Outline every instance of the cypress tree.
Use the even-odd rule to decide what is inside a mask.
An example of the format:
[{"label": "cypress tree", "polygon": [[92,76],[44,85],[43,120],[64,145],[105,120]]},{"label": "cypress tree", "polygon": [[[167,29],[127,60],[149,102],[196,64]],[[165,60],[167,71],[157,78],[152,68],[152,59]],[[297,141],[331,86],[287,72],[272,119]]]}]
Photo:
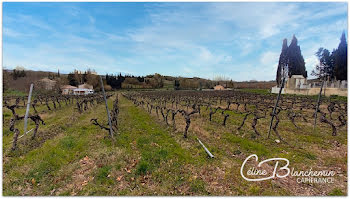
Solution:
[{"label": "cypress tree", "polygon": [[282,48],[279,60],[278,68],[277,70],[276,79],[277,85],[280,85],[283,77],[283,73],[282,75],[283,71],[284,73],[283,69],[286,65],[288,63],[287,50],[288,50],[287,39],[284,39],[283,41]]},{"label": "cypress tree", "polygon": [[347,44],[345,36],[345,34],[343,31],[340,41],[340,43],[337,50],[336,50],[334,54],[335,60],[335,76],[337,80],[347,80]]},{"label": "cypress tree", "polygon": [[175,80],[174,83],[174,88],[175,90],[179,90],[180,88],[180,81],[179,80]]},{"label": "cypress tree", "polygon": [[300,46],[298,46],[296,38],[294,34],[291,43],[288,48],[287,52],[288,60],[288,65],[289,77],[291,77],[293,75],[302,75],[305,77],[307,77],[307,73],[306,71],[304,59],[301,53]]}]

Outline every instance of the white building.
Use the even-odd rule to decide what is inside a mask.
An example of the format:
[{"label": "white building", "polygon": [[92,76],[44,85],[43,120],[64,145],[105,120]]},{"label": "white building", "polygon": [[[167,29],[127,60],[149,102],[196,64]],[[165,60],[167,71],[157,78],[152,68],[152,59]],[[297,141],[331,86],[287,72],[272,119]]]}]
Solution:
[{"label": "white building", "polygon": [[69,85],[65,85],[61,87],[62,95],[66,95],[73,94],[73,90],[76,89],[77,89],[77,87]]},{"label": "white building", "polygon": [[93,94],[94,92],[94,90],[92,89],[78,88],[74,89],[73,90],[73,94],[76,95],[84,95]]}]

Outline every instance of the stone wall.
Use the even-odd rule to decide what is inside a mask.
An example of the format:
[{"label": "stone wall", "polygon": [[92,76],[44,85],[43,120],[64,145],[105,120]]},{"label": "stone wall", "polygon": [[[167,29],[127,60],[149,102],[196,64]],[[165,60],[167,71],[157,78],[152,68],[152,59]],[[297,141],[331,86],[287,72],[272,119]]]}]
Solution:
[{"label": "stone wall", "polygon": [[[308,84],[301,84],[300,87],[296,88],[292,87],[296,84],[296,79],[294,78],[289,78],[286,84],[286,87],[282,90],[282,94],[287,94],[308,95],[318,95],[320,90],[321,82],[316,82]],[[325,82],[322,91],[322,95],[329,96],[334,95],[343,96],[347,96],[347,81],[335,81],[333,82]],[[276,86],[271,88],[271,93],[279,93],[280,88]]]},{"label": "stone wall", "polygon": [[[285,89],[285,93],[290,94],[307,95],[318,95],[320,90],[320,88],[311,88],[307,89]],[[322,93],[322,95],[329,96],[334,95],[343,96],[347,96],[347,89],[337,88],[323,88]]]}]

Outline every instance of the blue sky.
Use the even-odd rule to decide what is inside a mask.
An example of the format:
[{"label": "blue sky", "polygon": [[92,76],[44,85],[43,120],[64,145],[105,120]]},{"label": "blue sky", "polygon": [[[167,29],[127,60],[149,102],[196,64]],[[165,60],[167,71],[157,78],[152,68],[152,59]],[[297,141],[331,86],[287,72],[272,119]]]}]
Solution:
[{"label": "blue sky", "polygon": [[96,70],[99,74],[114,73],[129,73],[135,75],[144,75],[156,73],[166,75],[190,77],[194,76],[212,79],[214,76],[221,75],[236,81],[249,80],[274,80],[283,38],[287,38],[289,43],[293,35],[297,37],[306,65],[309,75],[317,62],[317,58],[313,55],[320,46],[331,50],[338,47],[341,34],[345,29],[347,37],[347,3],[279,3],[275,2],[263,3],[216,2],[212,3],[80,3],[30,3],[8,2],[3,4],[3,66],[9,69],[19,66],[34,70],[60,71],[64,73],[70,72],[75,69],[82,70],[89,68]]}]

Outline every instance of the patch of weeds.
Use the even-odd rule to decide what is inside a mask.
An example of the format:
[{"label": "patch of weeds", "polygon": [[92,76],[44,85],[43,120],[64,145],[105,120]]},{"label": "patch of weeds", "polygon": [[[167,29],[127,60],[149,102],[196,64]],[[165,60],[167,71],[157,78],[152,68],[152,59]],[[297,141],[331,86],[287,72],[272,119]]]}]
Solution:
[{"label": "patch of weeds", "polygon": [[253,185],[249,187],[249,195],[259,195],[260,191],[260,187],[255,185]]},{"label": "patch of weeds", "polygon": [[264,155],[262,156],[267,156],[265,155],[269,154],[269,150],[262,144],[254,141],[249,140],[245,138],[241,138],[230,134],[226,136],[226,138],[229,142],[236,143],[240,145],[242,149],[246,150],[247,152],[251,152],[256,154],[259,156]]},{"label": "patch of weeds", "polygon": [[143,161],[147,161],[149,163],[153,165],[151,166],[155,165],[159,165],[161,160],[160,156],[154,151],[143,151],[142,154],[142,159]]},{"label": "patch of weeds", "polygon": [[101,196],[107,196],[109,192],[108,188],[106,187],[97,187],[99,188],[95,188],[95,190],[90,194],[88,195]]},{"label": "patch of weeds", "polygon": [[120,196],[124,196],[128,195],[129,191],[126,189],[122,190],[117,194]]},{"label": "patch of weeds", "polygon": [[34,169],[29,172],[28,176],[27,176],[29,180],[34,179],[38,181],[39,181],[45,176],[49,174],[54,170],[55,166],[52,162],[44,161],[46,162],[41,162],[38,167],[39,168]]},{"label": "patch of weeds", "polygon": [[181,148],[178,144],[174,143],[173,145],[167,148],[167,159],[171,158],[175,158],[182,164],[184,162],[192,162],[194,161],[190,153],[188,153],[185,149]]},{"label": "patch of weeds", "polygon": [[[12,132],[7,129],[4,129],[3,127],[3,135],[5,136],[9,136]],[[3,139],[3,143],[5,143],[4,138]]]},{"label": "patch of weeds", "polygon": [[147,172],[150,168],[149,164],[147,162],[143,161],[142,161],[138,164],[137,168],[137,172],[135,172],[139,175],[143,175],[147,173]]},{"label": "patch of weeds", "polygon": [[108,147],[114,146],[113,145],[113,141],[110,137],[109,135],[106,135],[103,140],[103,143]]},{"label": "patch of weeds", "polygon": [[300,135],[299,137],[300,141],[304,141],[308,143],[323,143],[323,138],[318,135]]},{"label": "patch of weeds", "polygon": [[193,180],[190,184],[190,191],[198,194],[199,192],[199,194],[202,193],[202,194],[206,193],[205,186],[205,185],[204,181],[199,179],[197,179]]},{"label": "patch of weeds", "polygon": [[20,192],[18,190],[14,190],[7,188],[9,189],[3,189],[3,196],[16,196],[20,195]]},{"label": "patch of weeds", "polygon": [[164,149],[160,149],[157,153],[160,157],[161,159],[165,159],[168,155],[168,151]]},{"label": "patch of weeds", "polygon": [[9,113],[3,113],[3,117],[6,118],[6,117],[10,117],[12,115]]},{"label": "patch of weeds", "polygon": [[64,160],[67,154],[65,154],[67,153],[63,150],[54,149],[48,153],[43,157],[43,161],[41,161],[39,165],[35,168],[31,170],[27,176],[30,179],[34,178],[35,180],[39,181],[45,177],[51,174],[60,168],[61,164],[64,164]]},{"label": "patch of weeds", "polygon": [[68,190],[66,191],[65,191],[59,194],[59,196],[70,196],[71,194],[69,190]]},{"label": "patch of weeds", "polygon": [[339,158],[331,157],[327,157],[323,160],[325,160],[325,166],[334,166],[340,164],[345,164],[343,165],[347,164],[347,159],[345,158]]},{"label": "patch of weeds", "polygon": [[147,169],[150,173],[154,168],[157,168],[161,162],[167,159],[169,155],[169,154],[168,150],[164,149],[152,149],[154,150],[150,149],[142,151],[142,161],[147,163],[148,165]]},{"label": "patch of weeds", "polygon": [[[117,141],[116,145],[124,148],[128,149],[132,148],[130,146],[130,135],[129,135],[125,133],[123,134],[118,135],[118,139],[116,139],[116,143]],[[121,133],[123,130],[124,129],[120,129]]]},{"label": "patch of weeds", "polygon": [[342,196],[345,194],[338,188],[333,189],[328,195],[331,196]]},{"label": "patch of weeds", "polygon": [[5,91],[4,90],[3,96],[12,96],[23,97],[27,95],[27,93],[17,90],[9,89]]},{"label": "patch of weeds", "polygon": [[66,124],[61,124],[63,125],[60,125],[61,130],[66,131],[67,129],[67,128]]},{"label": "patch of weeds", "polygon": [[328,98],[331,98],[332,101],[340,101],[347,102],[347,97],[344,96],[332,95]]},{"label": "patch of weeds", "polygon": [[[9,150],[6,155],[6,156],[11,157],[17,157],[21,155],[21,152],[18,150],[12,151],[14,150]],[[5,168],[8,168],[7,165],[4,165]]]},{"label": "patch of weeds", "polygon": [[150,142],[151,141],[147,138],[145,137],[141,137],[137,139],[137,145],[139,148],[143,148],[144,145],[148,145]]},{"label": "patch of weeds", "polygon": [[268,95],[270,94],[270,90],[268,89],[254,89],[248,88],[244,88],[242,89],[237,89],[237,91],[241,91],[243,92],[250,93],[263,94]]},{"label": "patch of weeds", "polygon": [[306,152],[304,156],[309,159],[312,160],[316,160],[317,158],[317,156],[308,152],[307,153]]},{"label": "patch of weeds", "polygon": [[71,149],[75,146],[76,146],[76,143],[74,138],[70,136],[66,136],[68,137],[64,137],[60,142],[60,144],[64,147],[62,148]]},{"label": "patch of weeds", "polygon": [[121,169],[121,163],[120,165],[119,163],[115,165],[114,168],[117,170]]},{"label": "patch of weeds", "polygon": [[289,151],[287,155],[287,153],[282,153],[281,152],[280,157],[285,158],[294,163],[298,163],[306,161],[305,160],[305,156],[299,151]]},{"label": "patch of weeds", "polygon": [[98,169],[97,172],[96,177],[96,181],[101,184],[109,184],[113,182],[108,176],[110,172],[110,171],[112,168],[113,167],[109,165],[105,165],[107,166],[104,166]]}]

